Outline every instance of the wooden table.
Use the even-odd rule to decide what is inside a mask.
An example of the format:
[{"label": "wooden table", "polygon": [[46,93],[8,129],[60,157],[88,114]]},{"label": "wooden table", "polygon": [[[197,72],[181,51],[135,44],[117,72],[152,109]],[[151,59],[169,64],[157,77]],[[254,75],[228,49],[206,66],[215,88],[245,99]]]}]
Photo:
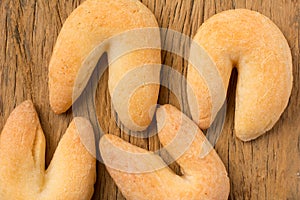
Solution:
[{"label": "wooden table", "polygon": [[[258,11],[272,19],[281,30],[287,39],[292,51],[294,80],[292,94],[287,108],[272,130],[263,136],[252,142],[242,142],[235,137],[233,131],[235,88],[237,72],[233,73],[227,100],[228,105],[225,126],[222,134],[216,146],[217,151],[225,164],[231,180],[231,188],[230,199],[300,199],[300,99],[299,89],[300,79],[299,63],[300,27],[300,2],[296,0],[205,0],[143,0],[142,2],[154,13],[161,27],[170,28],[193,37],[201,23],[216,13],[233,8],[246,8]],[[83,0],[46,0],[0,0],[0,29],[1,33],[0,42],[0,129],[2,129],[7,118],[16,105],[27,99],[31,99],[34,103],[39,114],[42,126],[44,130],[47,142],[46,165],[48,165],[59,141],[72,117],[71,111],[61,115],[55,115],[49,107],[47,78],[48,74],[48,65],[54,44],[64,21],[67,17]],[[97,95],[97,112],[100,123],[106,132],[119,135],[134,144],[154,151],[160,147],[156,137],[149,139],[134,139],[123,133],[118,129],[111,116],[109,95],[107,88],[107,72],[101,80]],[[97,180],[93,199],[124,199],[102,164],[97,163]],[[162,52],[163,64],[168,65],[186,75],[187,63],[181,58],[170,53]],[[162,88],[159,99],[160,104],[166,103],[178,104],[176,98],[166,89]],[[177,83],[176,88],[181,91],[183,86]],[[174,164],[172,168],[177,172],[179,168]]]}]

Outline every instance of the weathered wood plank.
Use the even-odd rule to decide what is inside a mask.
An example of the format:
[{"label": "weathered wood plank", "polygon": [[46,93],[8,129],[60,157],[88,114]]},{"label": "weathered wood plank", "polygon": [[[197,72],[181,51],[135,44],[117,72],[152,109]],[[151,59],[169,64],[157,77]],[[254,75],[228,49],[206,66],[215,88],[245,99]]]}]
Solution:
[{"label": "weathered wood plank", "polygon": [[[300,3],[296,0],[226,0],[222,1],[212,0],[171,0],[141,0],[154,13],[161,27],[168,28],[181,32],[189,36],[193,36],[204,21],[214,14],[232,8],[246,8],[258,11],[271,18],[284,34],[292,50],[294,82],[292,94],[288,107],[274,128],[266,134],[254,141],[245,143],[238,140],[233,134],[234,104],[234,90],[237,73],[233,73],[229,92],[227,113],[225,126],[216,147],[219,154],[226,166],[231,180],[231,190],[230,199],[300,199],[300,114],[299,86],[300,82],[299,62],[300,58]],[[48,65],[56,38],[66,18],[83,0],[51,0],[47,1],[39,0],[1,0],[0,5],[0,109],[0,129],[2,129],[8,116],[16,105],[27,99],[32,99],[38,111],[47,142],[46,162],[48,166],[61,136],[65,130],[72,117],[71,111],[61,115],[55,115],[51,110],[49,104],[47,79]],[[155,150],[159,148],[159,142],[156,136],[148,140],[132,138],[120,131],[115,123],[111,115],[109,94],[107,88],[107,72],[100,81],[97,93],[97,114],[100,123],[105,132],[119,135],[126,140],[144,148]],[[98,163],[97,172],[98,176],[93,199],[124,199],[102,164]],[[182,58],[167,52],[162,52],[163,64],[168,65],[186,75],[187,64]],[[175,98],[168,89],[161,88],[159,103],[170,103],[178,106],[178,102],[183,103],[185,108],[187,103]],[[184,84],[177,82],[173,83],[170,77],[164,77],[170,81],[170,87],[184,95]],[[173,170],[178,171],[178,166],[172,165]]]}]

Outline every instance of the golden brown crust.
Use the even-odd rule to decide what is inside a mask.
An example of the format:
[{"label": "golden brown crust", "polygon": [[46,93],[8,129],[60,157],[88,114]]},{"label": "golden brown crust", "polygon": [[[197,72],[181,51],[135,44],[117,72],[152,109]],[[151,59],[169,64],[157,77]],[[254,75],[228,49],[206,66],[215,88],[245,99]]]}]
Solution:
[{"label": "golden brown crust", "polygon": [[[233,67],[236,67],[238,71],[238,77],[236,95],[235,130],[237,137],[245,141],[254,139],[273,127],[287,105],[292,86],[292,66],[291,53],[287,42],[280,30],[271,20],[257,12],[244,9],[238,9],[225,11],[214,16],[207,20],[199,29],[193,40],[204,48],[214,63],[219,72],[219,74],[222,78],[225,90],[227,91],[230,75]],[[197,75],[193,67],[189,65],[188,74],[188,80],[197,96],[200,105],[202,113],[209,113],[208,120],[206,123],[201,123],[201,119],[194,119],[204,130],[213,120],[216,113],[212,113],[211,104],[220,108],[222,104],[214,105],[215,100],[211,96],[203,78]],[[211,106],[206,106],[208,101]],[[222,103],[226,97],[222,97]],[[206,114],[202,115],[207,118]]]},{"label": "golden brown crust", "polygon": [[[61,113],[66,111],[72,104],[72,94],[77,74],[83,68],[88,68],[82,65],[84,61],[89,55],[91,51],[107,39],[124,32],[138,28],[153,27],[158,27],[157,22],[153,14],[143,4],[136,0],[87,0],[72,12],[64,24],[58,37],[49,66],[49,80],[50,102],[51,106],[55,113]],[[115,88],[128,71],[145,64],[161,64],[160,50],[150,49],[138,50],[122,56],[113,62],[110,55],[117,54],[113,51],[118,51],[119,46],[115,44],[107,44],[100,53],[94,56],[93,60],[97,61],[104,52],[108,52],[108,58],[111,63],[109,70],[109,90],[112,97],[113,104],[119,104],[124,97],[119,97],[113,94]],[[136,130],[145,129],[151,121],[152,117],[148,112],[152,105],[156,104],[158,95],[159,88],[157,85],[149,84],[136,91],[136,95],[130,99],[125,111],[117,106],[114,106],[122,122],[125,122],[127,118],[133,121],[124,125],[129,129]],[[159,70],[152,68],[145,74],[140,73],[139,78],[146,76],[153,76],[159,83]],[[158,29],[154,33],[155,42],[160,45]],[[86,69],[87,78],[92,71],[91,69]],[[139,38],[135,38],[135,40],[148,40],[144,37]],[[128,91],[127,96],[132,92]],[[148,38],[151,43],[151,38]]]},{"label": "golden brown crust", "polygon": [[[159,138],[161,142],[165,147],[173,140],[177,133],[187,137],[193,130],[197,131],[194,139],[180,158],[176,161],[181,167],[184,175],[180,177],[170,170],[159,156],[153,153],[132,145],[113,135],[106,135],[102,137],[99,144],[102,157],[110,174],[118,186],[124,196],[129,200],[133,200],[146,199],[151,200],[162,199],[179,200],[219,199],[227,199],[229,192],[229,181],[226,170],[222,162],[214,150],[210,152],[203,158],[200,157],[202,149],[202,144],[206,139],[203,134],[191,120],[171,105],[164,105],[157,110],[157,119],[160,124]],[[138,170],[144,169],[150,165],[157,168],[155,171],[142,173],[128,173],[129,169]],[[125,158],[117,149],[122,152],[127,152],[133,155]],[[143,160],[136,160],[136,154],[144,154]],[[168,151],[171,155],[175,152],[169,147]],[[116,165],[118,159],[125,165]],[[183,132],[178,133],[179,128],[182,128]]]},{"label": "golden brown crust", "polygon": [[74,124],[76,120],[76,127],[80,124],[85,127],[85,131],[92,131],[92,128],[88,121],[82,118],[76,118],[71,123],[65,134],[59,144],[49,167],[45,172],[45,138],[36,112],[31,101],[26,101],[21,104],[12,112],[5,125],[0,137],[0,199],[7,200],[13,199],[20,200],[35,199],[39,200],[54,199],[90,199],[93,193],[93,187],[95,180],[95,159],[86,151],[85,147],[81,144],[78,131]]}]

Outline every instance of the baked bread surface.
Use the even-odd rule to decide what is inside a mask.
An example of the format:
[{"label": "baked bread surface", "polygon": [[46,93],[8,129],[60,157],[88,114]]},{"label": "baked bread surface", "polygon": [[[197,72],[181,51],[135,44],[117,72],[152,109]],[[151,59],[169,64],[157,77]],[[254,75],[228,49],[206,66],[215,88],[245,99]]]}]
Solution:
[{"label": "baked bread surface", "polygon": [[[174,173],[158,155],[130,144],[113,135],[106,135],[102,137],[99,144],[102,157],[108,171],[127,200],[140,200],[144,199],[151,200],[155,200],[159,199],[166,200],[198,200],[227,199],[229,194],[229,180],[224,165],[213,148],[207,148],[208,143],[204,135],[194,122],[174,107],[170,105],[164,105],[158,109],[156,116],[158,121],[159,131],[158,135],[161,143],[172,157],[179,157],[175,160],[181,167],[183,176],[179,176]],[[210,150],[206,156],[201,156],[206,149]],[[178,149],[184,150],[178,154]]]},{"label": "baked bread surface", "polygon": [[[251,140],[256,138],[272,128],[286,107],[291,93],[292,85],[292,62],[291,53],[287,41],[277,26],[268,18],[257,12],[244,9],[237,9],[222,12],[213,16],[203,23],[197,32],[193,40],[197,44],[202,47],[213,62],[209,67],[218,69],[218,73],[222,80],[224,91],[214,91],[214,93],[219,95],[212,96],[212,91],[216,88],[209,88],[208,83],[215,80],[207,79],[199,74],[194,65],[189,65],[187,79],[191,87],[188,91],[189,95],[196,94],[200,112],[199,116],[193,116],[193,120],[203,129],[207,129],[210,125],[224,102],[228,87],[230,77],[233,67],[236,67],[238,71],[238,76],[236,92],[235,119],[235,132],[237,137],[245,141]],[[196,112],[192,110],[192,114]]]},{"label": "baked bread surface", "polygon": [[[152,106],[156,104],[158,96],[159,88],[159,84],[145,84],[147,77],[152,77],[151,82],[159,83],[160,73],[160,67],[150,67],[137,73],[131,72],[136,68],[147,65],[161,64],[161,60],[160,49],[138,49],[129,52],[124,55],[118,53],[124,48],[135,45],[138,47],[139,43],[148,44],[160,48],[160,34],[157,22],[154,16],[150,10],[140,2],[136,0],[87,0],[75,9],[66,20],[58,36],[49,65],[49,87],[50,103],[52,108],[55,113],[62,113],[69,109],[72,104],[72,97],[74,102],[85,87],[86,81],[90,76],[100,57],[107,51],[109,65],[109,79],[108,84],[113,106],[123,124],[130,130],[145,130],[151,121],[154,113]],[[98,46],[101,46],[100,52],[93,54],[90,62],[84,62]],[[142,34],[141,28],[156,28]],[[126,76],[131,77],[124,83],[120,84],[120,81]],[[124,38],[116,38],[119,34],[124,34]],[[71,96],[74,90],[78,90],[78,94]],[[74,88],[76,80],[80,88]],[[113,38],[112,40],[103,45],[109,38]],[[117,87],[120,87],[119,92],[115,92]],[[128,96],[130,97],[128,101],[124,102]],[[137,84],[136,79],[142,80]],[[135,32],[133,30],[136,30],[136,37],[134,37]],[[92,66],[87,66],[92,62]],[[131,34],[127,32],[132,31]]]},{"label": "baked bread surface", "polygon": [[93,130],[89,122],[82,118],[76,118],[72,121],[63,137],[59,143],[49,167],[45,171],[45,138],[37,114],[31,101],[25,101],[17,107],[10,115],[4,127],[0,136],[0,199],[3,200],[63,200],[87,200],[91,198],[93,194],[96,177],[96,162],[94,157],[89,153],[81,142],[78,131],[77,126],[84,130],[86,134],[92,134]]}]

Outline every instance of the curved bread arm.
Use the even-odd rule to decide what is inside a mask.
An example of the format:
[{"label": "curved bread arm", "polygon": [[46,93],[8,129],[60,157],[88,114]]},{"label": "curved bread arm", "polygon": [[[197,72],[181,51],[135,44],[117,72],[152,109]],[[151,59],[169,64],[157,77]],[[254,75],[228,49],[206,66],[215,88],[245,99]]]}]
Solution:
[{"label": "curved bread arm", "polygon": [[[219,75],[222,79],[226,94],[232,69],[236,67],[238,71],[238,76],[236,92],[235,119],[235,133],[239,139],[246,141],[256,138],[272,128],[286,107],[291,93],[292,85],[292,63],[291,52],[288,44],[284,36],[277,26],[268,18],[257,12],[245,9],[237,9],[222,12],[213,16],[203,23],[197,32],[193,40],[204,49],[214,63],[209,67],[217,68]],[[207,83],[215,80],[209,80],[197,73],[197,69],[193,65],[189,65],[187,79],[190,84],[191,88],[187,93],[194,93],[197,98],[200,111],[200,119],[192,118],[198,123],[200,128],[207,129],[213,121],[218,111],[225,100],[225,96],[220,96],[214,97],[211,95],[213,88],[209,89]],[[213,112],[212,107],[218,108]],[[197,54],[197,52],[191,52],[192,55]]]},{"label": "curved bread arm", "polygon": [[[182,167],[183,176],[176,175],[164,162],[158,155],[130,144],[115,136],[111,135],[106,135],[101,138],[100,143],[100,148],[101,154],[108,171],[118,186],[122,193],[128,200],[143,199],[153,200],[157,199],[172,200],[176,199],[180,200],[219,199],[227,199],[229,194],[229,181],[226,170],[222,162],[214,150],[210,151],[208,155],[203,158],[200,157],[203,142],[207,139],[192,121],[174,107],[168,105],[159,108],[157,112],[157,121],[162,127],[158,133],[161,142],[165,147],[174,139],[180,128],[186,131],[178,133],[188,135],[190,131],[194,131],[188,127],[196,127],[197,132],[193,141],[186,149],[180,158],[175,161]],[[172,155],[176,150],[171,148],[166,150]],[[149,171],[149,166],[155,170]],[[135,159],[142,155],[142,159]]]},{"label": "curved bread arm", "polygon": [[92,128],[88,121],[82,118],[76,118],[72,121],[65,134],[62,138],[57,148],[49,168],[45,172],[45,140],[36,111],[31,101],[25,101],[16,108],[9,117],[4,127],[0,137],[0,199],[6,200],[15,199],[25,200],[28,199],[79,199],[90,199],[93,193],[93,187],[96,175],[95,160],[87,151],[80,141],[79,134],[76,126],[80,126],[85,127],[86,132],[92,135]]},{"label": "curved bread arm", "polygon": [[[160,73],[160,67],[150,67],[136,74],[130,72],[135,69],[147,65],[161,64],[160,45],[160,34],[157,22],[152,12],[140,2],[136,0],[86,0],[72,12],[65,22],[61,30],[57,39],[49,65],[49,89],[50,103],[52,108],[55,113],[62,113],[69,109],[73,102],[82,93],[100,57],[107,51],[109,67],[109,77],[108,84],[113,106],[122,122],[128,129],[135,130],[145,130],[151,121],[154,113],[150,108],[156,104],[159,90],[158,84],[146,84],[146,78],[151,77],[154,82],[159,83]],[[126,82],[124,87],[120,82],[126,76],[133,77]],[[134,81],[138,79],[144,83],[136,85]],[[125,102],[125,106],[121,105],[128,96],[130,96],[129,100]]]}]

